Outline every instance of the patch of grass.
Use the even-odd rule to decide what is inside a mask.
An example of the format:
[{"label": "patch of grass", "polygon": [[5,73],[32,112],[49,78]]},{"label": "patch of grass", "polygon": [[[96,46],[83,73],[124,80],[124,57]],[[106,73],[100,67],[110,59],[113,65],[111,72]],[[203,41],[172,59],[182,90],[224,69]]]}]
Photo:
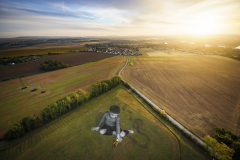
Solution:
[{"label": "patch of grass", "polygon": [[132,56],[127,56],[129,60],[128,63],[128,65],[133,66],[134,64],[134,57]]}]

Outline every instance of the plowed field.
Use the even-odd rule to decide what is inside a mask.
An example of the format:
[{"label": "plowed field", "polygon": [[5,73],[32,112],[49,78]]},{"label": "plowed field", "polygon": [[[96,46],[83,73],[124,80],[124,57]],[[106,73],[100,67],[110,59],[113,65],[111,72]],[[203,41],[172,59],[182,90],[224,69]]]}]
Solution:
[{"label": "plowed field", "polygon": [[235,60],[218,56],[185,55],[179,55],[163,56],[159,55],[158,57],[144,56],[134,57],[134,66],[127,66],[123,73],[123,77],[135,87],[172,116],[187,127],[199,135],[202,136],[213,133],[214,127],[219,126],[229,129],[238,134],[240,133],[240,62]]},{"label": "plowed field", "polygon": [[67,64],[70,66],[78,65],[94,61],[96,61],[115,56],[116,55],[102,53],[90,52],[80,52],[78,53],[70,53],[58,55],[55,55],[44,58],[37,60],[25,63],[14,65],[16,66],[11,66],[4,68],[0,68],[0,80],[15,78],[23,76],[36,74],[41,73],[45,72],[39,69],[41,63],[44,63],[44,61],[49,60],[57,60]]}]

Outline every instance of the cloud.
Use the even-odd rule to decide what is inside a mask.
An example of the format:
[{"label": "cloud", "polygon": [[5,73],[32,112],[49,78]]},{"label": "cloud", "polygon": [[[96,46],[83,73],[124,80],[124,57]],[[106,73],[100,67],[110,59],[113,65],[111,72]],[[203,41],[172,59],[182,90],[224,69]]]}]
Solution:
[{"label": "cloud", "polygon": [[[225,22],[237,26],[239,23],[240,17],[239,10],[240,4],[238,0],[180,0],[171,0],[167,1],[159,0],[97,0],[35,0],[9,0],[7,1],[0,1],[0,31],[2,30],[7,31],[16,30],[20,31],[34,28],[34,30],[54,29],[69,30],[95,31],[99,30],[98,34],[109,31],[110,32],[118,31],[118,33],[122,32],[131,33],[146,33],[160,32],[160,31],[168,33],[186,31],[183,28],[189,25],[194,25],[196,21],[206,19],[215,21],[222,25]],[[20,25],[19,29],[16,27]],[[97,32],[92,32],[93,34]]]}]

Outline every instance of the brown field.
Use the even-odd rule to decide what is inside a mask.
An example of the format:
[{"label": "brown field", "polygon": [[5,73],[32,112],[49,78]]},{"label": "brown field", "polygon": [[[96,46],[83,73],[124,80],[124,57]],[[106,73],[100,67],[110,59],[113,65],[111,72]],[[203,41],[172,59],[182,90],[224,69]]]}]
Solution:
[{"label": "brown field", "polygon": [[218,56],[190,55],[177,55],[167,56],[159,54],[158,57],[144,56],[134,57],[134,66],[127,66],[123,73],[123,77],[131,84],[138,89],[160,107],[165,110],[176,119],[191,130],[201,136],[205,136],[207,134],[212,134],[216,126],[224,127],[240,135],[240,61],[234,60]]},{"label": "brown field", "polygon": [[[0,82],[0,139],[7,130],[10,124],[16,123],[16,122],[24,117],[32,116],[33,114],[37,114],[44,108],[51,103],[55,103],[57,100],[61,99],[66,96],[71,92],[75,92],[79,89],[86,90],[88,86],[94,83],[99,82],[103,80],[111,78],[116,75],[126,62],[126,58],[121,56],[118,56],[106,59],[92,63],[89,63],[64,69],[59,70],[36,75],[22,78],[24,85],[28,87],[22,90],[21,85],[18,79],[9,80],[9,81]],[[31,79],[34,85],[38,90],[34,92],[30,92],[32,88],[28,80]],[[43,86],[46,93],[41,93],[42,90],[40,86],[40,82]]]},{"label": "brown field", "polygon": [[14,66],[4,67],[6,68],[0,68],[0,80],[15,78],[27,75],[31,75],[41,73],[45,72],[39,69],[41,63],[44,63],[44,61],[49,60],[58,60],[63,62],[67,64],[69,64],[69,66],[73,66],[82,64],[94,61],[96,61],[115,56],[115,55],[101,53],[91,52],[77,52],[75,53],[70,53],[66,54],[56,55],[51,56],[37,60],[28,62],[26,63],[18,64]]},{"label": "brown field", "polygon": [[[17,50],[22,49],[20,50],[31,49],[39,49],[54,48],[73,48],[82,47],[86,44],[94,44],[101,43],[99,42],[78,42],[76,43],[48,43],[35,45],[26,47],[17,48],[7,49],[10,50]],[[102,43],[108,43],[107,40],[106,42],[100,42]]]},{"label": "brown field", "polygon": [[10,48],[2,50],[3,52],[5,51],[18,50],[39,49],[50,49],[55,48],[53,49],[62,48],[72,48],[74,51],[74,48],[84,47],[85,44],[92,44],[105,43],[109,43],[109,41],[102,41],[100,42],[81,42],[65,43],[48,43],[35,45],[23,47]]}]

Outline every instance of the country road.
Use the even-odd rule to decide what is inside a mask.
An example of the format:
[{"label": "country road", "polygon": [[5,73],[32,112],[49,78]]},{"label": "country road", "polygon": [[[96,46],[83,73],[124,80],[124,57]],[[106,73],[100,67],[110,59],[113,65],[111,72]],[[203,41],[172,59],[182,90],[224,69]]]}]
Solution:
[{"label": "country road", "polygon": [[[181,129],[195,140],[201,145],[205,146],[205,142],[203,141],[195,135],[192,133],[186,128],[181,124],[175,120],[175,119],[168,114],[166,113],[167,116],[171,122]],[[129,84],[131,88],[135,90],[139,96],[140,96],[150,104],[158,110],[161,111],[162,109],[158,106],[155,104],[149,99],[134,87],[130,84]],[[128,63],[128,57],[126,57],[127,59],[127,61],[123,68],[120,70],[118,75],[121,75],[122,72],[127,65]],[[127,82],[125,81],[127,80],[123,79],[124,82]]]}]

